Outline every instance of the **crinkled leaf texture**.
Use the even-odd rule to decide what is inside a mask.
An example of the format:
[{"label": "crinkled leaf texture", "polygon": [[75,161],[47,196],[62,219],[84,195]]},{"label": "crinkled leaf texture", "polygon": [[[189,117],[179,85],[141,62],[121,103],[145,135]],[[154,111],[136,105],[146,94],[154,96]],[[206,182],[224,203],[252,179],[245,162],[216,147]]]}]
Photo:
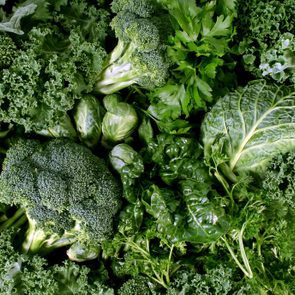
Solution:
[{"label": "crinkled leaf texture", "polygon": [[202,124],[202,134],[206,161],[211,164],[220,162],[218,158],[221,154],[227,162],[226,174],[249,172],[263,172],[271,158],[279,153],[290,151],[295,149],[295,87],[281,87],[273,85],[268,85],[264,80],[258,80],[248,84],[247,86],[229,94],[219,100],[207,115]]}]

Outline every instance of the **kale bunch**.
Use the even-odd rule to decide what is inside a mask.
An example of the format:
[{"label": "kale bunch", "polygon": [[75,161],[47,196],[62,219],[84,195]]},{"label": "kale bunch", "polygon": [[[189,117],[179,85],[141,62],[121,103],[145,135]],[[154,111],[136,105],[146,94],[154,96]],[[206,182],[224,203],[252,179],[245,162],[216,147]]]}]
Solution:
[{"label": "kale bunch", "polygon": [[[0,70],[0,121],[24,126],[26,132],[37,131],[58,125],[64,119],[67,111],[73,109],[75,102],[81,99],[83,95],[92,91],[97,77],[97,73],[101,71],[103,62],[107,55],[105,48],[105,40],[108,30],[109,12],[98,5],[90,4],[86,1],[71,1],[71,6],[64,3],[58,3],[42,1],[34,1],[38,4],[22,4],[11,17],[9,22],[0,22],[0,51],[1,55]],[[21,26],[22,30],[12,30],[16,25]],[[21,21],[20,16],[25,16],[27,21]],[[22,15],[29,10],[30,15]]]},{"label": "kale bunch", "polygon": [[295,15],[295,4],[293,0],[285,0],[281,1],[273,0],[268,1],[256,0],[247,1],[241,0],[238,3],[238,13],[239,17],[236,23],[238,33],[236,39],[239,43],[238,47],[238,51],[242,56],[243,64],[246,70],[251,73],[254,77],[258,78],[265,77],[278,82],[294,83],[295,75],[294,67],[295,63],[294,37],[295,31],[294,19]]}]

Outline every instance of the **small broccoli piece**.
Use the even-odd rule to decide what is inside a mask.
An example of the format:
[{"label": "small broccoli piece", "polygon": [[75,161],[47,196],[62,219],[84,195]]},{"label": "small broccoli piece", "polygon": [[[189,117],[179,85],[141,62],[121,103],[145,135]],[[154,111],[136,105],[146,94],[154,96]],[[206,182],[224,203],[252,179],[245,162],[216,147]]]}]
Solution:
[{"label": "small broccoli piece", "polygon": [[[136,84],[146,89],[151,89],[155,87],[163,86],[168,76],[168,69],[170,64],[166,54],[166,48],[167,30],[170,24],[166,14],[161,15],[161,9],[157,10],[158,13],[152,14],[156,7],[154,1],[147,1],[120,0],[112,2],[112,8],[116,15],[112,20],[111,25],[118,39],[118,43],[111,53],[104,69],[100,74],[96,86],[96,91],[106,94],[110,94],[129,86]],[[166,27],[166,33],[164,33],[163,27]]]},{"label": "small broccoli piece", "polygon": [[147,295],[151,294],[150,288],[148,286],[144,277],[140,276],[135,278],[130,279],[123,284],[118,291],[118,294],[121,295]]},{"label": "small broccoli piece", "polygon": [[8,34],[0,32],[0,57],[1,55],[0,62],[0,69],[7,68],[10,66],[13,60],[16,56],[17,54],[17,50],[16,46],[14,42],[9,36]]},{"label": "small broccoli piece", "polygon": [[6,204],[19,206],[24,209],[29,222],[29,226],[24,246],[25,250],[34,253],[46,254],[56,248],[72,244],[77,241],[89,248],[95,243],[99,248],[98,243],[112,236],[113,228],[112,221],[120,206],[121,188],[118,182],[111,173],[103,160],[93,155],[89,149],[73,142],[62,139],[57,139],[43,143],[33,140],[22,140],[17,141],[8,151],[3,164],[3,170],[0,176],[0,201]]}]

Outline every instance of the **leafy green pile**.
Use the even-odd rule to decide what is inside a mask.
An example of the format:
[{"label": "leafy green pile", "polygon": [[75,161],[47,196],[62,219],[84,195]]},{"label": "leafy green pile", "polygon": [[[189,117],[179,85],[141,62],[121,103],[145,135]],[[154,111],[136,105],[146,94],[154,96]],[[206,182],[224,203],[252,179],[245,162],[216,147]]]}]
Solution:
[{"label": "leafy green pile", "polygon": [[147,295],[151,294],[290,295],[295,293],[295,106],[294,70],[295,60],[294,1],[230,0],[193,1],[171,0],[58,0],[0,1],[0,294],[94,294]]},{"label": "leafy green pile", "polygon": [[237,25],[237,38],[239,39],[238,50],[242,56],[245,69],[251,73],[254,77],[259,78],[263,77],[270,78],[280,83],[284,82],[294,84],[294,40],[295,28],[293,20],[295,15],[295,5],[294,1],[290,0],[279,1],[275,0],[267,1],[252,0],[248,1],[238,1],[238,14],[241,16]]}]

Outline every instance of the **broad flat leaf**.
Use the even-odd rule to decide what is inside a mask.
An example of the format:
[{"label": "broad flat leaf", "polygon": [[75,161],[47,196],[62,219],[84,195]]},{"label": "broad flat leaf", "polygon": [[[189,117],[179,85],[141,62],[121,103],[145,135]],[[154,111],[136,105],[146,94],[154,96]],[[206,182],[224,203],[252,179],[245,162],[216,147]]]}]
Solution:
[{"label": "broad flat leaf", "polygon": [[222,235],[226,232],[228,225],[224,217],[223,209],[216,207],[210,202],[206,196],[201,196],[201,192],[197,194],[192,194],[185,197],[187,208],[187,224],[183,232],[187,240],[191,242],[204,243],[213,241],[218,239]]},{"label": "broad flat leaf", "polygon": [[231,93],[220,99],[208,114],[202,124],[202,132],[205,157],[208,163],[221,153],[229,159],[227,165],[230,172],[262,172],[269,161],[272,157],[281,152],[286,152],[295,149],[295,91],[294,87],[281,87],[273,85],[268,85],[262,79],[249,84],[244,88]]}]

